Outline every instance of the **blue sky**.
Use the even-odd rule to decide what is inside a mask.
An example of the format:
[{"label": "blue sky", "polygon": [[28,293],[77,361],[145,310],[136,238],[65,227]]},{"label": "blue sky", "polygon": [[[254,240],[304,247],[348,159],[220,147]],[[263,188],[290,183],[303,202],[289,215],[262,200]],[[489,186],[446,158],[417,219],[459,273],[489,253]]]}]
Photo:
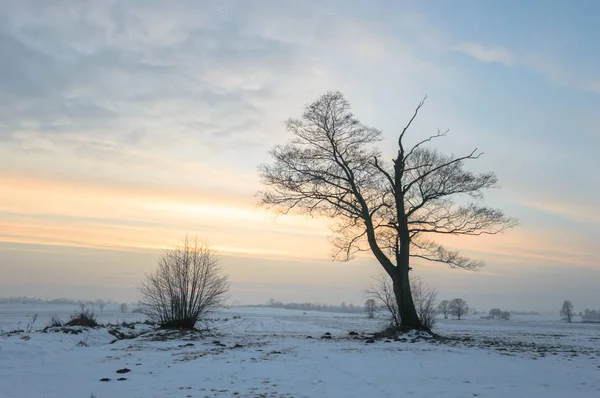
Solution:
[{"label": "blue sky", "polygon": [[[532,1],[330,2],[132,1],[64,2],[0,0],[0,255],[0,294],[65,295],[65,286],[88,286],[99,297],[110,291],[125,299],[136,299],[135,285],[153,266],[158,252],[190,232],[207,238],[223,255],[225,264],[232,272],[235,299],[260,303],[271,297],[283,300],[330,300],[360,303],[370,276],[377,274],[378,266],[368,257],[346,265],[330,262],[327,221],[295,216],[277,218],[255,206],[254,192],[259,188],[257,165],[268,160],[268,149],[290,138],[283,128],[286,118],[299,116],[304,105],[330,89],[343,91],[360,120],[384,131],[384,152],[393,157],[396,136],[423,95],[430,96],[408,140],[418,140],[440,129],[451,133],[435,145],[444,152],[462,153],[477,147],[486,154],[470,166],[477,171],[495,170],[503,187],[486,195],[487,202],[522,220],[519,228],[492,239],[455,241],[456,247],[487,261],[487,267],[475,275],[424,264],[416,268],[443,296],[462,295],[484,307],[553,309],[568,297],[579,307],[597,307],[600,297],[594,282],[600,278],[600,227],[599,182],[600,110],[600,4],[594,1]],[[314,283],[313,270],[322,272],[322,283]],[[339,279],[338,267],[349,267],[345,278]],[[32,269],[41,281],[27,283]]]}]

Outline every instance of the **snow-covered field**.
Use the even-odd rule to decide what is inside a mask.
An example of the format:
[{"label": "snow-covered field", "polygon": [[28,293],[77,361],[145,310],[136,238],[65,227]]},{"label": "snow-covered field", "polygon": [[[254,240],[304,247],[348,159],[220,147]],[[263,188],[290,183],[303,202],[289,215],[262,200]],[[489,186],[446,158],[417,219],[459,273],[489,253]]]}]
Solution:
[{"label": "snow-covered field", "polygon": [[[0,397],[56,398],[169,397],[516,397],[600,397],[600,325],[563,323],[556,317],[515,317],[509,322],[472,319],[460,321],[440,320],[436,331],[449,340],[426,339],[408,335],[399,341],[379,340],[367,344],[368,334],[381,328],[383,322],[356,315],[258,308],[232,308],[215,315],[208,332],[187,333],[156,331],[144,324],[136,324],[134,330],[124,327],[118,328],[121,333],[142,335],[131,339],[115,340],[115,326],[86,330],[78,334],[40,331],[56,313],[65,321],[77,306],[22,305],[0,306]],[[100,323],[140,322],[144,315],[118,312],[116,307],[107,307],[99,317]],[[34,314],[39,315],[32,332],[6,333],[16,328],[26,329]],[[331,339],[321,337],[330,332]],[[124,373],[116,373],[121,369],[129,369]]]}]

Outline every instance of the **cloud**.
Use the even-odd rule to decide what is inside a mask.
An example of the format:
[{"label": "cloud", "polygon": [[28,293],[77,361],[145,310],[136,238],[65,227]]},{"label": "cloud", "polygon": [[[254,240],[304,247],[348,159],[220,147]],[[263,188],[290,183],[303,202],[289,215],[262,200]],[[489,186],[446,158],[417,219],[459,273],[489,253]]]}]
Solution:
[{"label": "cloud", "polygon": [[543,76],[550,81],[559,85],[593,93],[600,93],[600,81],[597,74],[586,72],[583,68],[576,64],[566,64],[564,60],[556,57],[556,54],[545,54],[534,51],[526,54],[521,54],[511,50],[503,46],[489,47],[479,43],[473,42],[463,42],[453,47],[453,51],[467,55],[475,60],[487,63],[496,63],[511,67],[517,67],[533,71]]},{"label": "cloud", "polygon": [[548,213],[552,213],[579,222],[596,225],[600,224],[600,207],[595,204],[579,204],[575,202],[567,203],[548,201],[542,202],[528,202],[524,205],[541,210]]},{"label": "cloud", "polygon": [[[73,132],[83,135],[100,135],[117,139],[142,127],[150,144],[159,145],[167,127],[171,141],[222,142],[232,138],[238,141],[252,141],[254,137],[244,133],[255,128],[263,113],[253,104],[271,94],[267,81],[280,73],[280,66],[291,65],[294,49],[293,45],[282,46],[277,40],[258,36],[240,30],[235,16],[221,24],[200,18],[193,25],[184,13],[173,15],[173,11],[166,13],[163,20],[157,20],[156,8],[94,7],[95,19],[85,4],[74,4],[68,12],[58,13],[43,6],[38,10],[19,8],[13,15],[13,24],[4,23],[0,29],[1,86],[6,88],[0,96],[8,106],[2,108],[3,125],[0,129],[0,137],[12,136],[18,131],[33,129],[38,132],[59,134]],[[57,14],[45,21],[31,16]],[[216,10],[201,10],[205,12],[214,14]]]},{"label": "cloud", "polygon": [[508,66],[514,65],[514,56],[510,51],[503,47],[497,47],[489,48],[477,43],[470,42],[460,44],[455,47],[455,51],[462,53],[482,62],[493,63],[499,63]]}]

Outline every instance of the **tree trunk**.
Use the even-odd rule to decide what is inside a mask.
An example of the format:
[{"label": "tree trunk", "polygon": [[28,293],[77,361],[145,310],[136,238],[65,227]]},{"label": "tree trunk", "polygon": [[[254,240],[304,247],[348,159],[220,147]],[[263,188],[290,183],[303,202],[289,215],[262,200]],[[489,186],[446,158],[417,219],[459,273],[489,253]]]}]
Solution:
[{"label": "tree trunk", "polygon": [[427,330],[422,324],[417,313],[412,297],[409,280],[408,269],[408,264],[404,267],[400,266],[396,271],[395,275],[393,278],[393,285],[399,312],[401,322],[400,327],[404,330],[409,330],[413,329],[422,330]]}]

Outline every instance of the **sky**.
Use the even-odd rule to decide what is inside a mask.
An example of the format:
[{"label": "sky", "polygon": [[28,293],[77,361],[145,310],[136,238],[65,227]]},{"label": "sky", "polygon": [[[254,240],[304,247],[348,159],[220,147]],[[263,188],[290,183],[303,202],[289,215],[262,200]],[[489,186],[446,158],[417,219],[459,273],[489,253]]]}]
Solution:
[{"label": "sky", "polygon": [[440,129],[450,131],[435,147],[446,153],[465,154],[478,147],[485,155],[468,166],[475,171],[495,171],[502,187],[486,193],[485,202],[520,220],[520,226],[498,236],[448,239],[444,242],[488,264],[477,272],[450,269],[442,265],[415,263],[414,272],[437,289],[439,298],[462,297],[478,309],[558,311],[563,300],[570,299],[577,310],[600,307],[600,161],[597,154],[600,144],[600,3],[592,0],[570,1],[363,1],[58,1],[0,0],[0,296],[26,296],[138,300],[136,288],[146,273],[153,271],[161,251],[193,233],[216,248],[232,283],[232,303],[263,303],[269,300],[362,304],[365,290],[382,268],[368,254],[348,263],[331,262],[329,220],[296,215],[276,217],[267,209],[257,207],[255,193],[261,188],[257,166],[269,161],[268,149],[291,139],[283,123],[328,90],[340,90],[351,103],[356,116],[364,123],[384,131],[383,153],[393,158],[397,136],[424,94],[429,98],[406,139],[415,143]]}]

